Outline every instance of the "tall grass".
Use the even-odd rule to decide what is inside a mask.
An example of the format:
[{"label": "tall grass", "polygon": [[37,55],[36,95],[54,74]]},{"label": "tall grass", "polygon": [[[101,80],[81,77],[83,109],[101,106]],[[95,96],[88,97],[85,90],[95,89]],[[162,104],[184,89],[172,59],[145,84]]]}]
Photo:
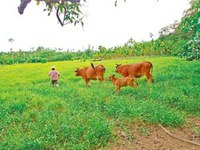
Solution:
[{"label": "tall grass", "polygon": [[[85,86],[85,82],[79,77],[75,77],[74,69],[90,65],[90,61],[80,62],[82,61],[70,61],[41,64],[22,64],[6,66],[0,66],[0,75],[1,73],[0,86],[0,149],[95,149],[106,146],[106,143],[113,140],[118,126],[126,126],[127,120],[132,121],[142,120],[148,123],[156,124],[160,123],[166,126],[177,127],[184,125],[188,118],[192,116],[200,116],[200,105],[199,101],[200,85],[200,61],[187,62],[184,60],[172,57],[167,57],[147,58],[141,57],[139,58],[132,58],[120,60],[109,60],[93,63],[95,64],[102,63],[106,68],[105,78],[108,79],[109,74],[115,74],[115,63],[120,64],[133,63],[145,60],[151,61],[154,65],[153,72],[155,83],[151,84],[146,82],[145,78],[138,79],[139,85],[135,90],[128,87],[122,88],[119,96],[115,90],[115,88],[108,80],[106,85],[100,84],[96,81],[91,81],[89,88]],[[47,74],[53,64],[61,74],[59,81],[59,88],[51,88],[50,80]]]}]

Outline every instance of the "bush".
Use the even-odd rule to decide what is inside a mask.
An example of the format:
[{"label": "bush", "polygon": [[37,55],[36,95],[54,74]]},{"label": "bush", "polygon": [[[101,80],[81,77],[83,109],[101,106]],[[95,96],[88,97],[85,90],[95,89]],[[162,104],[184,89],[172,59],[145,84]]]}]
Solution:
[{"label": "bush", "polygon": [[181,57],[186,58],[186,60],[190,61],[195,60],[200,60],[200,33],[198,33],[194,39],[187,42],[185,46],[185,50],[181,53],[180,54]]}]

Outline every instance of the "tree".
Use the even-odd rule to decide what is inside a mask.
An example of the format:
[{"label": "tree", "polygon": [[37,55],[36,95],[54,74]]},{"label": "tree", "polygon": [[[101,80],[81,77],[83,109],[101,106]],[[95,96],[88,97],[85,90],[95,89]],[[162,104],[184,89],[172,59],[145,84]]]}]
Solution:
[{"label": "tree", "polygon": [[11,44],[10,52],[12,53],[12,62],[14,65],[13,53],[12,42],[15,40],[13,38],[9,38],[8,40]]},{"label": "tree", "polygon": [[191,8],[185,11],[185,14],[181,21],[181,22],[178,27],[178,29],[182,32],[181,37],[183,39],[185,39],[186,43],[187,44],[184,44],[182,52],[180,54],[181,57],[185,57],[188,60],[200,60],[200,22],[200,13],[199,8],[200,4],[200,0],[191,0]]},{"label": "tree", "polygon": [[[76,25],[77,23],[81,23],[82,27],[83,25],[83,21],[82,21],[84,16],[81,11],[80,8],[82,7],[81,0],[35,0],[39,6],[40,2],[45,2],[46,6],[46,10],[45,8],[44,11],[48,11],[48,15],[50,15],[54,9],[56,12],[56,16],[61,26],[63,26],[66,24],[72,24]],[[25,9],[27,6],[31,1],[32,0],[21,0],[21,2],[18,8],[18,12],[21,14],[23,14]],[[117,7],[117,4],[119,0],[112,0],[116,3],[114,3],[115,7]],[[86,2],[86,0],[84,0],[82,1]],[[122,1],[126,2],[126,0],[124,0]],[[156,0],[158,1],[160,0]],[[62,16],[62,20],[61,18]]]},{"label": "tree", "polygon": [[13,38],[9,38],[8,41],[9,43],[10,41],[11,45],[10,51],[12,52],[13,48],[12,50],[12,42],[15,40]]},{"label": "tree", "polygon": [[[37,5],[41,4],[39,3],[41,2],[45,2],[46,6],[47,7],[43,10],[46,11],[48,11],[48,15],[50,15],[55,9],[56,13],[56,16],[61,26],[63,26],[70,23],[76,25],[77,23],[81,23],[83,26],[83,20],[82,22],[83,17],[82,13],[80,9],[82,6],[80,2],[80,0],[34,0],[37,1]],[[18,12],[21,14],[23,14],[25,9],[27,6],[31,1],[32,0],[21,0],[21,2],[18,8]],[[86,0],[82,0],[84,1]],[[61,18],[62,16],[62,20]]]}]

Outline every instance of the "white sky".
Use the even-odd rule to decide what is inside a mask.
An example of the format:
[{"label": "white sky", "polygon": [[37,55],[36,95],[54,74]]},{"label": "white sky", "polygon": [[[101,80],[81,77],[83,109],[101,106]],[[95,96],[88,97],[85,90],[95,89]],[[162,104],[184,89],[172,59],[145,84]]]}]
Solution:
[{"label": "white sky", "polygon": [[84,10],[87,15],[84,19],[84,25],[83,29],[80,25],[75,26],[71,25],[67,25],[63,27],[59,25],[55,14],[53,14],[49,17],[46,12],[42,12],[45,6],[42,2],[38,7],[35,1],[32,1],[27,7],[22,15],[18,14],[17,8],[20,4],[20,0],[7,0],[1,2],[0,9],[0,51],[8,52],[10,50],[11,44],[7,39],[11,38],[15,39],[12,45],[14,51],[18,51],[19,49],[28,50],[33,47],[43,46],[47,48],[60,48],[74,50],[81,50],[88,47],[88,45],[96,47],[100,45],[107,47],[110,47],[122,45],[132,37],[135,41],[149,40],[150,31],[157,37],[159,30],[163,27],[172,23],[176,20],[180,20],[183,15],[183,11],[189,7],[189,0],[159,0],[159,2],[156,0],[127,0],[126,4],[123,0],[119,0],[118,7],[114,7],[114,0],[88,0],[85,4]]}]

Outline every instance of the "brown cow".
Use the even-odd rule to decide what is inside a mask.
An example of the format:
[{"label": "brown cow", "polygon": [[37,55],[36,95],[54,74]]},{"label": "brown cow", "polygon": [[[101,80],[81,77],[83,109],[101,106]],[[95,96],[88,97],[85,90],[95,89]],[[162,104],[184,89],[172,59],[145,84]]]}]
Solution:
[{"label": "brown cow", "polygon": [[76,76],[81,76],[85,81],[87,86],[89,86],[89,81],[92,80],[99,80],[101,84],[102,80],[103,81],[105,82],[104,75],[106,69],[105,68],[103,65],[99,65],[95,66],[91,63],[91,67],[85,67],[81,69],[78,68],[74,71],[76,72]]},{"label": "brown cow", "polygon": [[153,78],[151,72],[153,68],[153,66],[151,62],[145,61],[143,62],[134,64],[122,65],[116,65],[116,69],[115,72],[120,74],[124,77],[131,76],[137,78],[144,76],[146,76],[146,77],[149,82],[153,82]]},{"label": "brown cow", "polygon": [[131,86],[132,88],[136,88],[138,86],[137,82],[135,86],[134,84],[134,77],[130,77],[130,76],[122,78],[118,78],[114,76],[116,75],[111,75],[110,77],[109,75],[109,79],[116,87],[116,89],[119,95],[120,91],[120,88],[123,86]]}]

